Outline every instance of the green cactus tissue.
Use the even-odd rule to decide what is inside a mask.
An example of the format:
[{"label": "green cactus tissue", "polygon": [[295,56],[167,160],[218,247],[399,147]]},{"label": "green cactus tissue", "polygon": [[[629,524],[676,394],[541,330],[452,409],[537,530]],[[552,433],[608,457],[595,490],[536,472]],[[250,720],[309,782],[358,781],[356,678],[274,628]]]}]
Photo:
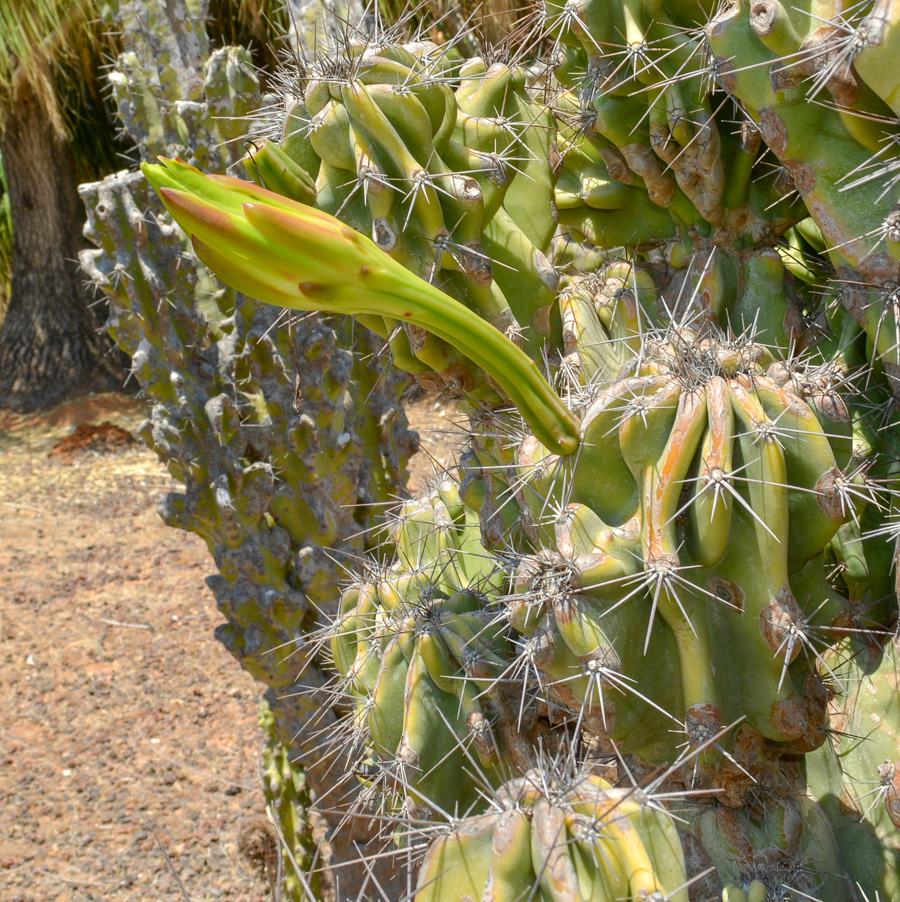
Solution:
[{"label": "green cactus tissue", "polygon": [[470,424],[459,462],[389,520],[394,559],[367,565],[344,592],[333,627],[318,638],[330,652],[345,715],[330,752],[363,787],[347,814],[383,817],[386,850],[410,869],[407,897],[435,899],[662,900],[888,900],[900,893],[897,553],[900,536],[897,298],[900,268],[897,3],[653,0],[550,0],[502,44],[466,60],[438,22],[428,39],[380,24],[367,36],[347,25],[342,38],[282,74],[281,93],[267,114],[258,164],[245,162],[257,189],[168,161],[144,170],[205,261],[228,283],[286,308],[350,313],[386,340],[396,364],[423,384],[457,391]]}]

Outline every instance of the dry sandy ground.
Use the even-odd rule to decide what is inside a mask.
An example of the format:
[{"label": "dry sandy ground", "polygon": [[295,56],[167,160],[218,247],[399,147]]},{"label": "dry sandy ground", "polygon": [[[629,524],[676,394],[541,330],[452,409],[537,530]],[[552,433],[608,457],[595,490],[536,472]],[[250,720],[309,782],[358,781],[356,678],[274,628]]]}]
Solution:
[{"label": "dry sandy ground", "polygon": [[[112,422],[132,432],[144,416],[142,405],[129,398],[107,395],[88,398],[40,417],[0,417],[0,900],[7,902],[149,902],[184,899],[180,883],[192,901],[261,902],[269,898],[268,885],[239,857],[236,840],[241,830],[265,813],[258,772],[263,738],[256,721],[260,690],[211,635],[221,618],[203,580],[214,571],[212,562],[200,538],[164,527],[155,510],[161,495],[175,487],[152,453],[139,444],[103,451],[89,447],[66,458],[47,454],[80,423]],[[443,406],[428,398],[409,411],[426,450],[444,459],[450,439],[429,429],[445,425]],[[416,458],[416,480],[431,469],[426,453]]]}]

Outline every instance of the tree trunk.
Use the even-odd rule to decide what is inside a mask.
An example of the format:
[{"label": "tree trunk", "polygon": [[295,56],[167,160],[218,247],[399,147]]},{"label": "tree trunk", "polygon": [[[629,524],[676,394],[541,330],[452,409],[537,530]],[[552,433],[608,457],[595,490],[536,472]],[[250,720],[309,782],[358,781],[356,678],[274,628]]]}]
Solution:
[{"label": "tree trunk", "polygon": [[82,233],[85,215],[78,193],[74,158],[69,145],[56,136],[25,78],[20,83],[14,109],[0,134],[0,147],[8,177],[13,229],[13,271],[8,311],[0,327],[0,406],[24,412],[49,406],[83,390],[120,388],[125,377],[121,358],[101,330],[105,315],[105,302],[94,300],[78,265],[78,251],[86,245]]}]

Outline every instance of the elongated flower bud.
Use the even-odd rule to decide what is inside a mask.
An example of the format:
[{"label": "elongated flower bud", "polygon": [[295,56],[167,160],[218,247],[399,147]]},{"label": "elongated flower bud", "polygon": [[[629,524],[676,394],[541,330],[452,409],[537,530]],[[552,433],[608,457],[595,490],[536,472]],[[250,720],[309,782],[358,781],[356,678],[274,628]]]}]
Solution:
[{"label": "elongated flower bud", "polygon": [[300,310],[384,316],[420,327],[448,342],[487,373],[499,384],[543,443],[557,453],[570,454],[578,447],[578,423],[537,369],[536,364],[491,325],[434,286],[413,275],[364,236],[329,215],[246,182],[224,176],[206,176],[182,161],[164,160],[162,165],[144,165],[143,171],[176,221],[191,237],[198,256],[227,284],[260,300]]}]

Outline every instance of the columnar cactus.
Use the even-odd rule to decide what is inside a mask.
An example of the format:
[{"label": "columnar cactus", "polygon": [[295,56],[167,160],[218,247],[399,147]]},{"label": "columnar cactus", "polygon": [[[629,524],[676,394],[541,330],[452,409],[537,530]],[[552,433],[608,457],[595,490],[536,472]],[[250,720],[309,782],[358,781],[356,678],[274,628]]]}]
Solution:
[{"label": "columnar cactus", "polygon": [[[497,101],[472,125],[470,72],[481,73],[477,94],[517,67],[495,60],[455,61],[454,49],[406,44],[390,29],[362,43],[351,32],[311,67],[285,75],[288,114],[271,134],[291,160],[302,194],[254,188],[171,161],[144,170],[204,260],[229,283],[286,308],[352,313],[390,340],[396,364],[417,374],[427,366],[446,377],[449,346],[463,370],[472,435],[459,465],[395,518],[396,561],[369,568],[346,592],[328,639],[349,713],[337,742],[406,856],[421,851],[416,899],[762,899],[885,900],[900,895],[897,545],[898,541],[897,346],[896,136],[896,3],[681,2],[673,0],[548,2],[539,16],[546,59],[529,63],[502,93],[553,111],[544,152],[530,133],[544,129],[539,115],[510,124]],[[589,247],[548,306],[528,264],[551,253],[550,234],[523,226],[530,197],[557,216],[562,235]],[[504,153],[532,170],[533,191],[500,194],[457,148],[472,148],[469,129],[510,136]],[[415,253],[449,229],[450,209],[492,264],[477,276],[458,258]],[[483,223],[487,210],[514,221],[531,242],[493,250]],[[433,200],[421,185],[474,177],[479,201],[463,210],[455,193]],[[508,302],[515,326],[480,302],[465,280]],[[512,298],[499,273],[501,260],[520,270],[525,297]],[[454,96],[458,114],[449,124],[438,115]]]},{"label": "columnar cactus", "polygon": [[[243,666],[264,684],[282,749],[274,745],[270,753],[309,767],[309,780],[320,792],[334,781],[323,767],[308,721],[322,717],[319,703],[295,686],[304,661],[303,687],[321,686],[329,678],[303,648],[303,638],[335,603],[334,590],[347,559],[365,551],[367,531],[381,507],[403,493],[408,457],[416,447],[397,399],[403,386],[380,362],[382,342],[351,323],[319,316],[285,321],[278,310],[228,288],[222,290],[179,235],[140,173],[122,172],[80,190],[88,210],[87,235],[99,248],[81,255],[85,272],[111,303],[110,332],[132,359],[132,375],[155,406],[140,432],[184,489],[166,496],[160,512],[168,524],[203,536],[219,571],[208,581],[225,620],[215,633]],[[207,4],[140,3],[119,3],[114,11],[125,49],[108,76],[121,121],[145,160],[170,153],[219,170],[239,163],[245,121],[263,103],[258,76],[244,48],[210,50],[203,24]],[[282,823],[284,833],[298,836],[297,824]],[[307,779],[300,769],[287,781]]]}]

